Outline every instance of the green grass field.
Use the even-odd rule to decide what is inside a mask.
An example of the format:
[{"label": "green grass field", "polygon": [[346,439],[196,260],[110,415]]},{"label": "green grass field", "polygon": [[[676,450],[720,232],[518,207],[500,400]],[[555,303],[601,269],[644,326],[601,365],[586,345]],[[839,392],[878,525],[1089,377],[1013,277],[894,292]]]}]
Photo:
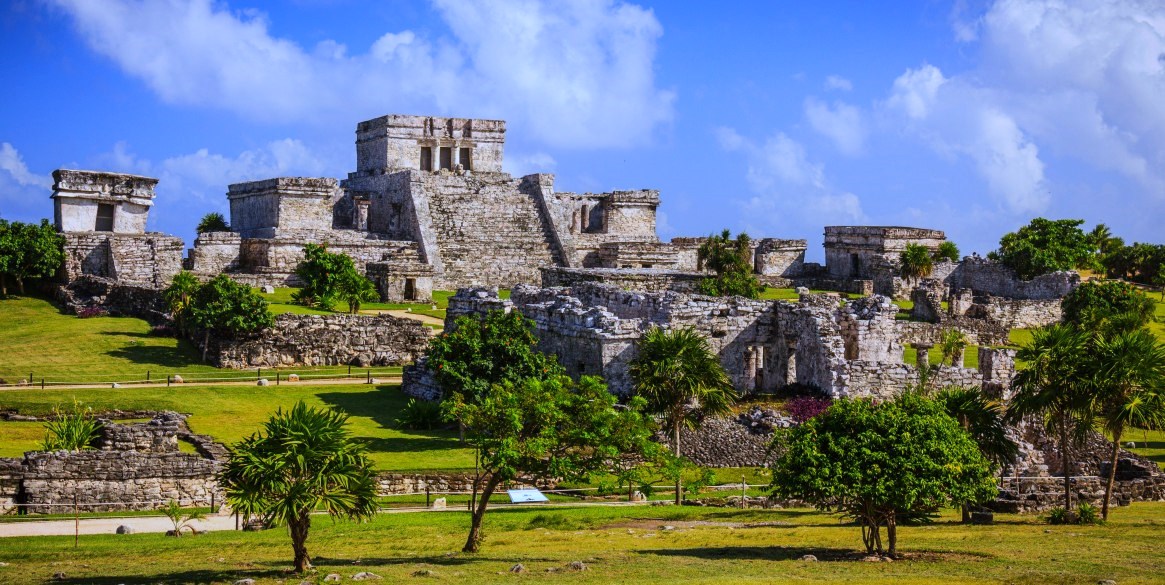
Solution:
[{"label": "green grass field", "polygon": [[[485,517],[485,539],[480,554],[460,553],[470,519],[466,512],[384,514],[365,524],[314,521],[308,545],[317,571],[303,582],[319,584],[328,573],[340,574],[346,583],[356,572],[369,571],[382,577],[382,582],[500,583],[533,582],[673,584],[682,583],[721,584],[796,582],[925,584],[1008,583],[1023,584],[1092,583],[1111,578],[1121,585],[1162,583],[1160,536],[1165,520],[1165,504],[1153,503],[1117,509],[1107,526],[1047,526],[1034,517],[1000,516],[992,526],[961,525],[950,511],[934,524],[899,528],[900,561],[863,563],[859,529],[830,516],[803,509],[763,511],[689,507],[552,508],[492,510]],[[152,583],[229,583],[249,577],[259,584],[299,583],[302,579],[289,574],[291,551],[285,529],[258,532],[216,532],[178,539],[155,534],[83,536],[75,549],[72,536],[5,539],[0,551],[0,582],[17,584],[49,582],[55,573],[64,573],[62,583],[102,585]],[[585,572],[566,569],[573,560],[585,562]],[[526,574],[512,574],[510,567],[523,563]],[[818,563],[798,560],[806,553],[816,556]]]},{"label": "green grass field", "polygon": [[[350,429],[356,437],[366,442],[377,469],[403,471],[471,469],[474,463],[472,451],[460,445],[455,431],[409,431],[396,429],[394,420],[407,401],[397,385],[336,385],[231,386],[203,387],[185,385],[168,388],[134,388],[75,390],[39,390],[0,391],[0,409],[14,409],[24,414],[38,415],[50,413],[55,405],[69,406],[75,398],[98,411],[113,409],[168,409],[192,414],[187,423],[194,432],[210,435],[229,444],[253,433],[279,407],[289,407],[301,398],[310,405],[334,407],[350,415]],[[41,423],[19,422],[0,422],[0,457],[19,457],[24,451],[38,449],[44,433]]]}]

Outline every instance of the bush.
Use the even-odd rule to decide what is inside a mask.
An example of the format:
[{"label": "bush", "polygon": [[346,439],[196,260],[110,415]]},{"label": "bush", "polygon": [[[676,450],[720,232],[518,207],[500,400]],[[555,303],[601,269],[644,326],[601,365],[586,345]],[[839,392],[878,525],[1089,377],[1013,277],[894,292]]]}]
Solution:
[{"label": "bush", "polygon": [[197,226],[196,231],[198,233],[223,232],[230,231],[230,228],[222,214],[217,212],[211,212],[203,216]]},{"label": "bush", "polygon": [[943,241],[938,246],[933,257],[935,261],[943,261],[958,262],[960,259],[960,251],[958,247],[954,242],[948,241]]},{"label": "bush", "polygon": [[1097,525],[1103,523],[1099,509],[1095,506],[1087,502],[1081,502],[1077,507],[1077,523],[1083,525]]},{"label": "bush", "polygon": [[801,424],[809,420],[828,409],[832,402],[831,398],[807,396],[801,396],[791,399],[786,403],[785,408],[791,417],[797,424]]},{"label": "bush", "polygon": [[1046,518],[1049,523],[1055,525],[1070,524],[1071,516],[1066,509],[1060,506],[1056,506],[1048,511]]},{"label": "bush", "polygon": [[99,421],[95,420],[91,408],[83,407],[82,403],[74,402],[72,409],[68,411],[63,411],[58,407],[54,407],[54,418],[45,423],[46,435],[42,442],[43,449],[47,451],[56,451],[60,450],[75,451],[91,448],[93,443],[98,437],[103,426]]},{"label": "bush", "polygon": [[77,316],[82,319],[100,317],[104,317],[109,315],[108,311],[101,307],[95,306],[91,306],[89,307],[84,307],[77,310]]},{"label": "bush", "polygon": [[990,253],[989,257],[1013,269],[1020,278],[1027,279],[1057,271],[1070,270],[1089,263],[1092,256],[1092,246],[1088,237],[1080,227],[1084,220],[1051,220],[1037,218],[1015,232],[1009,233],[1001,238],[999,249]]},{"label": "bush", "polygon": [[413,430],[431,430],[443,427],[446,423],[442,413],[442,402],[410,399],[394,421],[398,428]]},{"label": "bush", "polygon": [[1155,306],[1145,293],[1130,284],[1119,281],[1093,281],[1083,283],[1065,296],[1061,303],[1062,311],[1062,320],[1067,323],[1095,330],[1106,322],[1114,322],[1129,329],[1137,329],[1149,323],[1153,318]]}]

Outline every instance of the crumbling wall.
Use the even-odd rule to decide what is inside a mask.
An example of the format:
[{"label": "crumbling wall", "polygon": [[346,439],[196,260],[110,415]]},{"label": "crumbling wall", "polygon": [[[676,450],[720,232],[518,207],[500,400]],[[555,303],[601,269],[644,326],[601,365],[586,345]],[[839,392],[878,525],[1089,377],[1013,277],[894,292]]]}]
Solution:
[{"label": "crumbling wall", "polygon": [[806,240],[788,240],[767,238],[759,240],[754,256],[755,271],[761,275],[772,277],[794,278],[802,274],[804,267],[807,244]]},{"label": "crumbling wall", "polygon": [[1061,299],[1080,284],[1080,276],[1075,272],[1067,271],[1042,275],[1030,280],[1022,280],[1009,268],[997,262],[984,258],[974,256],[966,258],[947,278],[946,283],[953,289],[970,289],[979,295],[988,295],[1013,299],[1046,300]]},{"label": "crumbling wall", "polygon": [[[239,340],[211,338],[209,356],[217,366],[232,368],[331,365],[400,365],[412,362],[424,354],[433,331],[415,320],[382,315],[378,316],[338,314],[330,315],[283,314],[276,317],[274,326],[246,339]],[[196,332],[191,339],[197,344],[202,344],[202,336]]]},{"label": "crumbling wall", "polygon": [[156,288],[123,284],[112,279],[89,276],[84,276],[58,287],[55,294],[56,301],[69,312],[76,313],[85,308],[101,308],[113,316],[126,316],[144,319],[152,324],[159,324],[169,321],[168,308],[161,295],[161,291]]},{"label": "crumbling wall", "polygon": [[153,233],[143,234],[117,234],[105,232],[75,232],[62,234],[65,240],[62,279],[66,283],[86,275],[115,279],[123,284],[162,288],[169,285],[174,275],[181,270],[184,244],[180,238]]},{"label": "crumbling wall", "polygon": [[226,272],[233,271],[239,268],[240,255],[242,239],[236,232],[211,232],[198,234],[193,248],[189,249],[185,264],[186,269],[201,275],[211,276]]},{"label": "crumbling wall", "polygon": [[541,270],[541,283],[543,287],[572,287],[585,283],[606,284],[630,291],[647,292],[655,293],[669,291],[685,293],[696,293],[699,282],[708,276],[701,273],[652,268],[621,269],[605,268],[574,268],[546,267]]}]

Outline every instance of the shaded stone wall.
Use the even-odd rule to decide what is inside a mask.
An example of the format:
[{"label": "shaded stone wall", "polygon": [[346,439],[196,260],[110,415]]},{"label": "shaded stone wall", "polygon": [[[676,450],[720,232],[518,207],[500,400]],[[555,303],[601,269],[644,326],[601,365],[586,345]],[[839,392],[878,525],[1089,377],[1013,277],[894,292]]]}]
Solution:
[{"label": "shaded stone wall", "polygon": [[605,284],[631,291],[658,293],[668,291],[695,293],[699,282],[708,276],[702,273],[650,268],[624,269],[600,268],[570,268],[548,267],[541,270],[541,283],[543,287],[571,287],[585,283]]},{"label": "shaded stone wall", "polygon": [[180,238],[153,233],[145,234],[116,234],[104,232],[88,232],[84,233],[64,233],[64,262],[61,275],[63,281],[68,282],[87,275],[113,279],[125,284],[161,288],[168,286],[174,274],[181,270],[184,244]]},{"label": "shaded stone wall", "polygon": [[[925,246],[934,252],[946,236],[942,231],[918,228],[867,226],[826,226],[824,244],[827,269],[831,277],[845,279],[874,277],[877,267],[897,266],[899,256],[908,244],[917,244]],[[885,286],[876,286],[875,290],[883,294],[892,294],[892,281]]]},{"label": "shaded stone wall", "polygon": [[977,294],[988,295],[1013,299],[1049,300],[1063,298],[1080,283],[1079,273],[1071,272],[1059,272],[1043,275],[1030,280],[1022,280],[1010,269],[997,262],[982,257],[967,257],[959,265],[944,281],[952,290],[961,289],[971,289]]},{"label": "shaded stone wall", "polygon": [[232,230],[246,238],[271,238],[285,230],[327,230],[332,227],[333,219],[332,206],[338,192],[338,182],[333,178],[281,177],[270,179],[229,185],[227,196],[229,200]]},{"label": "shaded stone wall", "polygon": [[754,254],[755,259],[754,263],[756,272],[761,275],[789,278],[800,276],[804,270],[805,254],[807,247],[807,240],[786,240],[765,238],[760,240]]},{"label": "shaded stone wall", "polygon": [[[375,316],[338,314],[330,315],[310,315],[284,314],[276,317],[274,326],[252,338],[241,340],[227,340],[211,339],[209,355],[216,366],[232,368],[267,367],[298,365],[340,365],[349,364],[362,366],[399,365],[413,362],[424,353],[433,332],[418,321],[385,315]],[[197,345],[202,343],[202,334],[195,333],[191,338]]]},{"label": "shaded stone wall", "polygon": [[169,321],[168,308],[162,298],[161,289],[123,284],[112,279],[89,276],[84,276],[59,287],[55,291],[55,300],[69,312],[76,313],[84,308],[95,307],[102,308],[113,316],[126,316],[142,318],[154,325]]},{"label": "shaded stone wall", "polygon": [[236,271],[239,267],[241,246],[242,240],[238,233],[232,232],[211,232],[198,234],[194,243],[194,247],[188,250],[188,255],[184,262],[184,268],[201,275],[212,276],[225,272]]}]

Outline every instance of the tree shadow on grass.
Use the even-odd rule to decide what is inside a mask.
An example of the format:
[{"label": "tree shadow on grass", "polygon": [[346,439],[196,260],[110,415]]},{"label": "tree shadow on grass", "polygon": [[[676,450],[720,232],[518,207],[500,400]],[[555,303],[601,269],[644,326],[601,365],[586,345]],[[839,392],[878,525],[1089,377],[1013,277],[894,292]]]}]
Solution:
[{"label": "tree shadow on grass", "polygon": [[133,345],[114,349],[107,351],[106,355],[146,366],[155,366],[159,368],[169,368],[173,369],[204,365],[198,352],[192,347],[181,342],[175,347],[138,345]]},{"label": "tree shadow on grass", "polygon": [[230,583],[240,579],[248,578],[259,579],[286,579],[294,576],[289,570],[230,570],[225,568],[221,570],[198,570],[182,571],[171,573],[161,573],[149,576],[117,576],[67,577],[63,579],[53,579],[51,583],[85,585],[156,584],[216,583],[221,582]]},{"label": "tree shadow on grass", "polygon": [[367,392],[354,393],[350,392],[324,392],[316,395],[328,406],[347,413],[352,416],[365,417],[370,418],[382,428],[396,428],[395,420],[408,401],[408,397],[401,392],[399,384],[377,385]]},{"label": "tree shadow on grass", "polygon": [[773,561],[796,560],[806,555],[813,555],[820,561],[845,561],[852,560],[856,556],[866,556],[852,548],[794,547],[771,546],[767,547],[753,546],[724,546],[722,547],[707,547],[639,550],[634,552],[638,554],[672,557],[691,557],[709,560],[733,559],[738,560],[766,560]]}]

